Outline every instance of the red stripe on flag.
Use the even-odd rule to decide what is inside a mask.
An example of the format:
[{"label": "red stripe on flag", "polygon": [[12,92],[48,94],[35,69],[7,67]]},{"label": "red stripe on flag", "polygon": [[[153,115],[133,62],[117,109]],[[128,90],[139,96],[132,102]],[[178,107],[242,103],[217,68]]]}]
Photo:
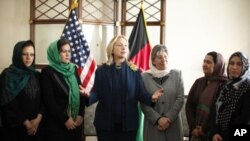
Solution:
[{"label": "red stripe on flag", "polygon": [[88,71],[85,78],[82,82],[82,86],[85,88],[88,84],[91,78],[91,77],[95,70],[96,66],[95,61],[92,61],[90,66],[89,67]]},{"label": "red stripe on flag", "polygon": [[78,75],[80,76],[81,73],[83,69],[82,67],[78,67],[77,70]]},{"label": "red stripe on flag", "polygon": [[133,62],[143,71],[147,70],[148,68],[149,70],[149,60],[151,49],[151,47],[149,43],[147,43],[143,48],[142,47],[140,51],[139,49],[139,52],[130,60]]}]

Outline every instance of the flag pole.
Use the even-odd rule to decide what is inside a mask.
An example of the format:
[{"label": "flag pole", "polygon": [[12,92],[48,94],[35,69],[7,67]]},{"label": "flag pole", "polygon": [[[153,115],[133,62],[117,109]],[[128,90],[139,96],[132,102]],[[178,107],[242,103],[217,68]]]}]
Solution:
[{"label": "flag pole", "polygon": [[[78,3],[77,0],[74,0],[71,4],[69,10],[69,14],[70,16],[71,12],[73,9],[78,7]],[[69,17],[68,15],[66,22],[67,23],[69,19]],[[63,30],[64,29],[66,25],[65,23]],[[62,33],[63,33],[63,32],[62,31]]]},{"label": "flag pole", "polygon": [[77,0],[74,0],[71,5],[70,7],[70,11],[75,8],[78,7],[78,3]]},{"label": "flag pole", "polygon": [[[147,23],[145,17],[144,5],[143,2],[145,0],[141,0],[141,8],[143,17],[144,21],[143,19],[145,25],[147,28]],[[148,36],[148,31],[146,27],[146,31],[147,34],[146,35],[149,41],[150,44],[150,40]],[[151,47],[151,46],[150,45],[150,47]]]},{"label": "flag pole", "polygon": [[141,0],[141,6],[143,4],[144,0]]}]

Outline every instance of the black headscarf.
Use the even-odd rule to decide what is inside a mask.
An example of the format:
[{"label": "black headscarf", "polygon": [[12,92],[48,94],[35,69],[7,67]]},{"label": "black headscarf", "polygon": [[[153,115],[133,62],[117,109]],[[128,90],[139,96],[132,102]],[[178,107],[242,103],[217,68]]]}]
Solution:
[{"label": "black headscarf", "polygon": [[35,72],[34,61],[30,67],[26,67],[22,59],[22,52],[23,48],[30,45],[34,47],[34,45],[32,41],[30,40],[26,41],[21,41],[17,43],[16,44],[13,51],[12,62],[12,63],[9,68],[6,68],[3,72],[1,76],[1,82],[0,80],[1,89],[0,93],[1,99],[1,105],[4,105],[8,103],[13,99],[21,92],[28,82],[30,78],[31,74],[32,74]]}]

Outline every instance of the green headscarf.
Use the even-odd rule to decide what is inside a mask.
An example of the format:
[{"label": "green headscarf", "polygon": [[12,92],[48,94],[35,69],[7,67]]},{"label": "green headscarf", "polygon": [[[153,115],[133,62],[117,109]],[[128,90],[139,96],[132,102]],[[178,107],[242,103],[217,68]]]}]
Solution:
[{"label": "green headscarf", "polygon": [[58,49],[57,44],[58,40],[53,42],[52,42],[47,50],[47,56],[49,63],[50,66],[63,75],[66,82],[69,88],[69,102],[68,113],[72,118],[76,118],[77,114],[78,115],[80,103],[80,99],[79,88],[77,80],[75,76],[75,65],[72,63],[67,63],[69,64],[62,63],[60,55]]},{"label": "green headscarf", "polygon": [[0,93],[1,93],[1,105],[4,105],[10,102],[11,101],[21,92],[28,82],[30,78],[30,75],[34,73],[35,72],[34,61],[30,67],[26,67],[23,61],[22,56],[22,52],[23,48],[29,45],[34,46],[33,42],[30,40],[26,40],[28,41],[21,41],[17,43],[16,44],[13,51],[12,62],[12,63],[9,68],[5,69],[2,74],[3,75],[5,75],[5,77],[2,77],[1,81],[1,85],[2,89]]}]

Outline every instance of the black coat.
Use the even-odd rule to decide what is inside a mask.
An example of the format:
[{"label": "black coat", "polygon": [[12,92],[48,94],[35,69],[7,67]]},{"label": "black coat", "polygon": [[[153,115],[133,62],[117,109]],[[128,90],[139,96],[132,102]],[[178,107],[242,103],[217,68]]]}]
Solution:
[{"label": "black coat", "polygon": [[[28,82],[21,92],[12,100],[1,106],[2,118],[2,132],[3,138],[1,138],[1,140],[12,141],[18,140],[31,141],[36,141],[40,140],[40,134],[41,129],[39,126],[36,136],[28,136],[26,128],[23,124],[26,119],[31,120],[37,117],[38,113],[43,115],[43,106],[40,91],[39,76],[41,75],[37,72],[36,71],[33,75],[32,73]],[[1,88],[5,93],[7,75],[7,73],[6,75],[7,69],[6,68],[3,72],[2,71],[0,83],[1,81]]]},{"label": "black coat", "polygon": [[[250,89],[248,89],[244,92],[243,92],[236,106],[236,108],[234,112],[232,114],[230,118],[229,128],[231,128],[238,125],[249,125],[250,121]],[[212,140],[213,135],[218,134],[222,135],[223,141],[227,141],[230,139],[230,135],[232,138],[232,134],[226,133],[220,130],[218,123],[216,123],[216,118],[218,113],[213,112],[213,124],[212,128],[210,132],[210,136],[209,136]],[[247,85],[250,85],[250,80],[247,80],[249,84]],[[223,110],[223,107],[219,109],[222,110]],[[214,109],[213,111],[215,111]]]},{"label": "black coat", "polygon": [[[122,111],[121,110],[122,116],[122,127],[121,127],[123,131],[136,131],[139,125],[139,121],[138,102],[141,102],[147,105],[151,105],[151,96],[146,90],[139,70],[132,70],[127,64],[123,64],[121,68],[122,74],[122,78],[114,82],[119,82],[124,88],[120,90],[126,95],[121,99],[122,103],[120,104]],[[116,97],[113,92],[115,84],[112,84],[114,80],[120,78],[114,78],[114,72],[115,66],[113,65],[109,66],[105,64],[96,69],[94,86],[89,98],[89,105],[99,101],[96,110],[95,115],[94,124],[97,129],[103,130],[110,131],[114,130],[115,119],[114,118],[115,113],[114,106],[114,102]]]},{"label": "black coat", "polygon": [[[45,139],[43,140],[50,141],[54,141],[58,140],[63,141],[81,141],[83,132],[82,131],[82,127],[77,127],[76,129],[72,130],[68,130],[65,125],[65,123],[69,118],[67,111],[69,98],[68,95],[68,90],[69,90],[65,80],[64,79],[63,75],[58,72],[54,69],[49,66],[43,69],[42,68],[41,78],[41,82],[42,96],[44,101],[45,109],[44,123],[45,135]],[[85,99],[83,96],[80,96],[80,107],[78,115],[84,117]],[[78,80],[79,85],[80,83],[79,77],[76,73],[75,75]]]}]

